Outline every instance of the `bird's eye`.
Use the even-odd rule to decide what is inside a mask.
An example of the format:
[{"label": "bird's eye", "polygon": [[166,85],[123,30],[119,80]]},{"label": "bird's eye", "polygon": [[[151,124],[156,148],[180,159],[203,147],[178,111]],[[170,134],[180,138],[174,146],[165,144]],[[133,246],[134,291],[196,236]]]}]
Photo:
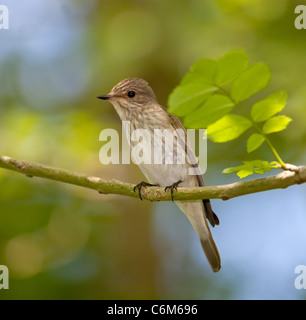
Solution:
[{"label": "bird's eye", "polygon": [[128,95],[128,97],[132,98],[136,95],[135,91],[129,91],[127,95]]}]

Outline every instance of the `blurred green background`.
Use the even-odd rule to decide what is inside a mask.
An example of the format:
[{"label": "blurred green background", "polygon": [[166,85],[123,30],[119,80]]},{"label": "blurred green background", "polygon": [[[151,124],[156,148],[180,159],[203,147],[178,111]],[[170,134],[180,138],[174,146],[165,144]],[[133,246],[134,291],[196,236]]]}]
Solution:
[{"label": "blurred green background", "polygon": [[[98,141],[100,131],[105,128],[121,129],[119,118],[110,104],[96,99],[97,95],[108,93],[115,84],[126,77],[141,77],[149,81],[161,104],[166,105],[168,95],[195,61],[201,58],[218,58],[232,49],[245,49],[252,63],[263,61],[269,64],[272,74],[271,85],[260,94],[264,96],[277,90],[288,90],[289,101],[284,113],[294,119],[287,130],[271,137],[283,159],[289,163],[306,164],[306,58],[306,30],[294,28],[294,8],[303,1],[283,0],[192,0],[188,1],[168,0],[111,0],[107,1],[39,0],[14,1],[1,0],[9,9],[10,19],[9,30],[0,30],[0,154],[60,167],[108,179],[112,178],[137,184],[144,178],[136,165],[101,165],[98,156],[102,143]],[[102,195],[90,190],[36,178],[32,179],[0,168],[0,263],[8,266],[10,273],[10,290],[0,290],[0,299],[253,299],[304,299],[305,291],[294,288],[295,266],[306,263],[306,189],[304,185],[237,198],[226,202],[215,200],[211,203],[222,224],[212,230],[222,258],[222,270],[213,275],[206,261],[195,233],[185,216],[171,203],[153,204],[121,196]],[[208,146],[208,170],[204,177],[208,186],[237,181],[237,176],[221,175],[222,168],[239,165],[242,160],[253,159],[275,160],[265,145],[252,155],[245,155],[246,135],[231,143]]]}]

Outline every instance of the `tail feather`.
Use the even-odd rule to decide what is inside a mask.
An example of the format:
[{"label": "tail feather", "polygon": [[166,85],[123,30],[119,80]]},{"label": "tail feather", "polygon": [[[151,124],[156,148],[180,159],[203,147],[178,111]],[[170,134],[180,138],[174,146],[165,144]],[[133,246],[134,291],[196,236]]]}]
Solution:
[{"label": "tail feather", "polygon": [[213,212],[210,201],[209,199],[205,199],[204,201],[203,199],[203,203],[205,210],[206,216],[210,223],[213,228],[215,225],[219,225],[219,220],[216,214]]},{"label": "tail feather", "polygon": [[185,213],[196,232],[201,242],[202,248],[211,267],[214,272],[218,272],[221,267],[221,260],[220,255],[209,228],[208,223],[205,217],[205,211],[204,206],[202,201],[195,201],[193,202],[176,202],[179,208]]},{"label": "tail feather", "polygon": [[220,270],[221,266],[221,261],[219,253],[215,243],[211,236],[209,239],[205,239],[205,240],[200,239],[203,250],[209,263],[211,267],[214,272],[218,272]]}]

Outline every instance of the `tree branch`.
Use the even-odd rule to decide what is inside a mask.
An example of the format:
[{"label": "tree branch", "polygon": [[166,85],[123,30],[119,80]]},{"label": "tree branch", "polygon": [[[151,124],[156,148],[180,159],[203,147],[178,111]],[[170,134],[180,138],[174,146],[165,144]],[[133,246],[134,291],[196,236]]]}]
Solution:
[{"label": "tree branch", "polygon": [[[178,192],[175,193],[175,200],[220,199],[225,200],[244,195],[259,192],[275,189],[284,188],[297,184],[301,184],[306,182],[306,166],[296,166],[287,164],[286,170],[277,175],[265,178],[246,181],[241,181],[225,185],[204,187],[188,188],[178,188]],[[77,173],[62,169],[48,166],[36,163],[13,159],[7,156],[0,156],[0,167],[21,173],[31,177],[33,176],[57,181],[92,189],[104,194],[118,194],[133,197],[138,197],[138,194],[133,191],[134,185],[115,180],[105,180],[100,178]],[[150,187],[142,189],[142,198],[153,201],[171,201],[171,196],[169,191],[166,192],[163,187]]]}]

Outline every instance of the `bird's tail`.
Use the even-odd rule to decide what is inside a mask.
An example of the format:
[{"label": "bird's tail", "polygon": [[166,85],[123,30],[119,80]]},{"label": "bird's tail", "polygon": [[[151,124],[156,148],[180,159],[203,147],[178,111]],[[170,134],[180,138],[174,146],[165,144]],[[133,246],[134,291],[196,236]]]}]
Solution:
[{"label": "bird's tail", "polygon": [[206,219],[205,210],[202,201],[195,201],[193,202],[176,202],[179,208],[185,213],[196,232],[199,238],[204,252],[209,263],[211,267],[214,272],[218,272],[221,267],[221,260],[220,255],[209,228],[208,223]]}]

